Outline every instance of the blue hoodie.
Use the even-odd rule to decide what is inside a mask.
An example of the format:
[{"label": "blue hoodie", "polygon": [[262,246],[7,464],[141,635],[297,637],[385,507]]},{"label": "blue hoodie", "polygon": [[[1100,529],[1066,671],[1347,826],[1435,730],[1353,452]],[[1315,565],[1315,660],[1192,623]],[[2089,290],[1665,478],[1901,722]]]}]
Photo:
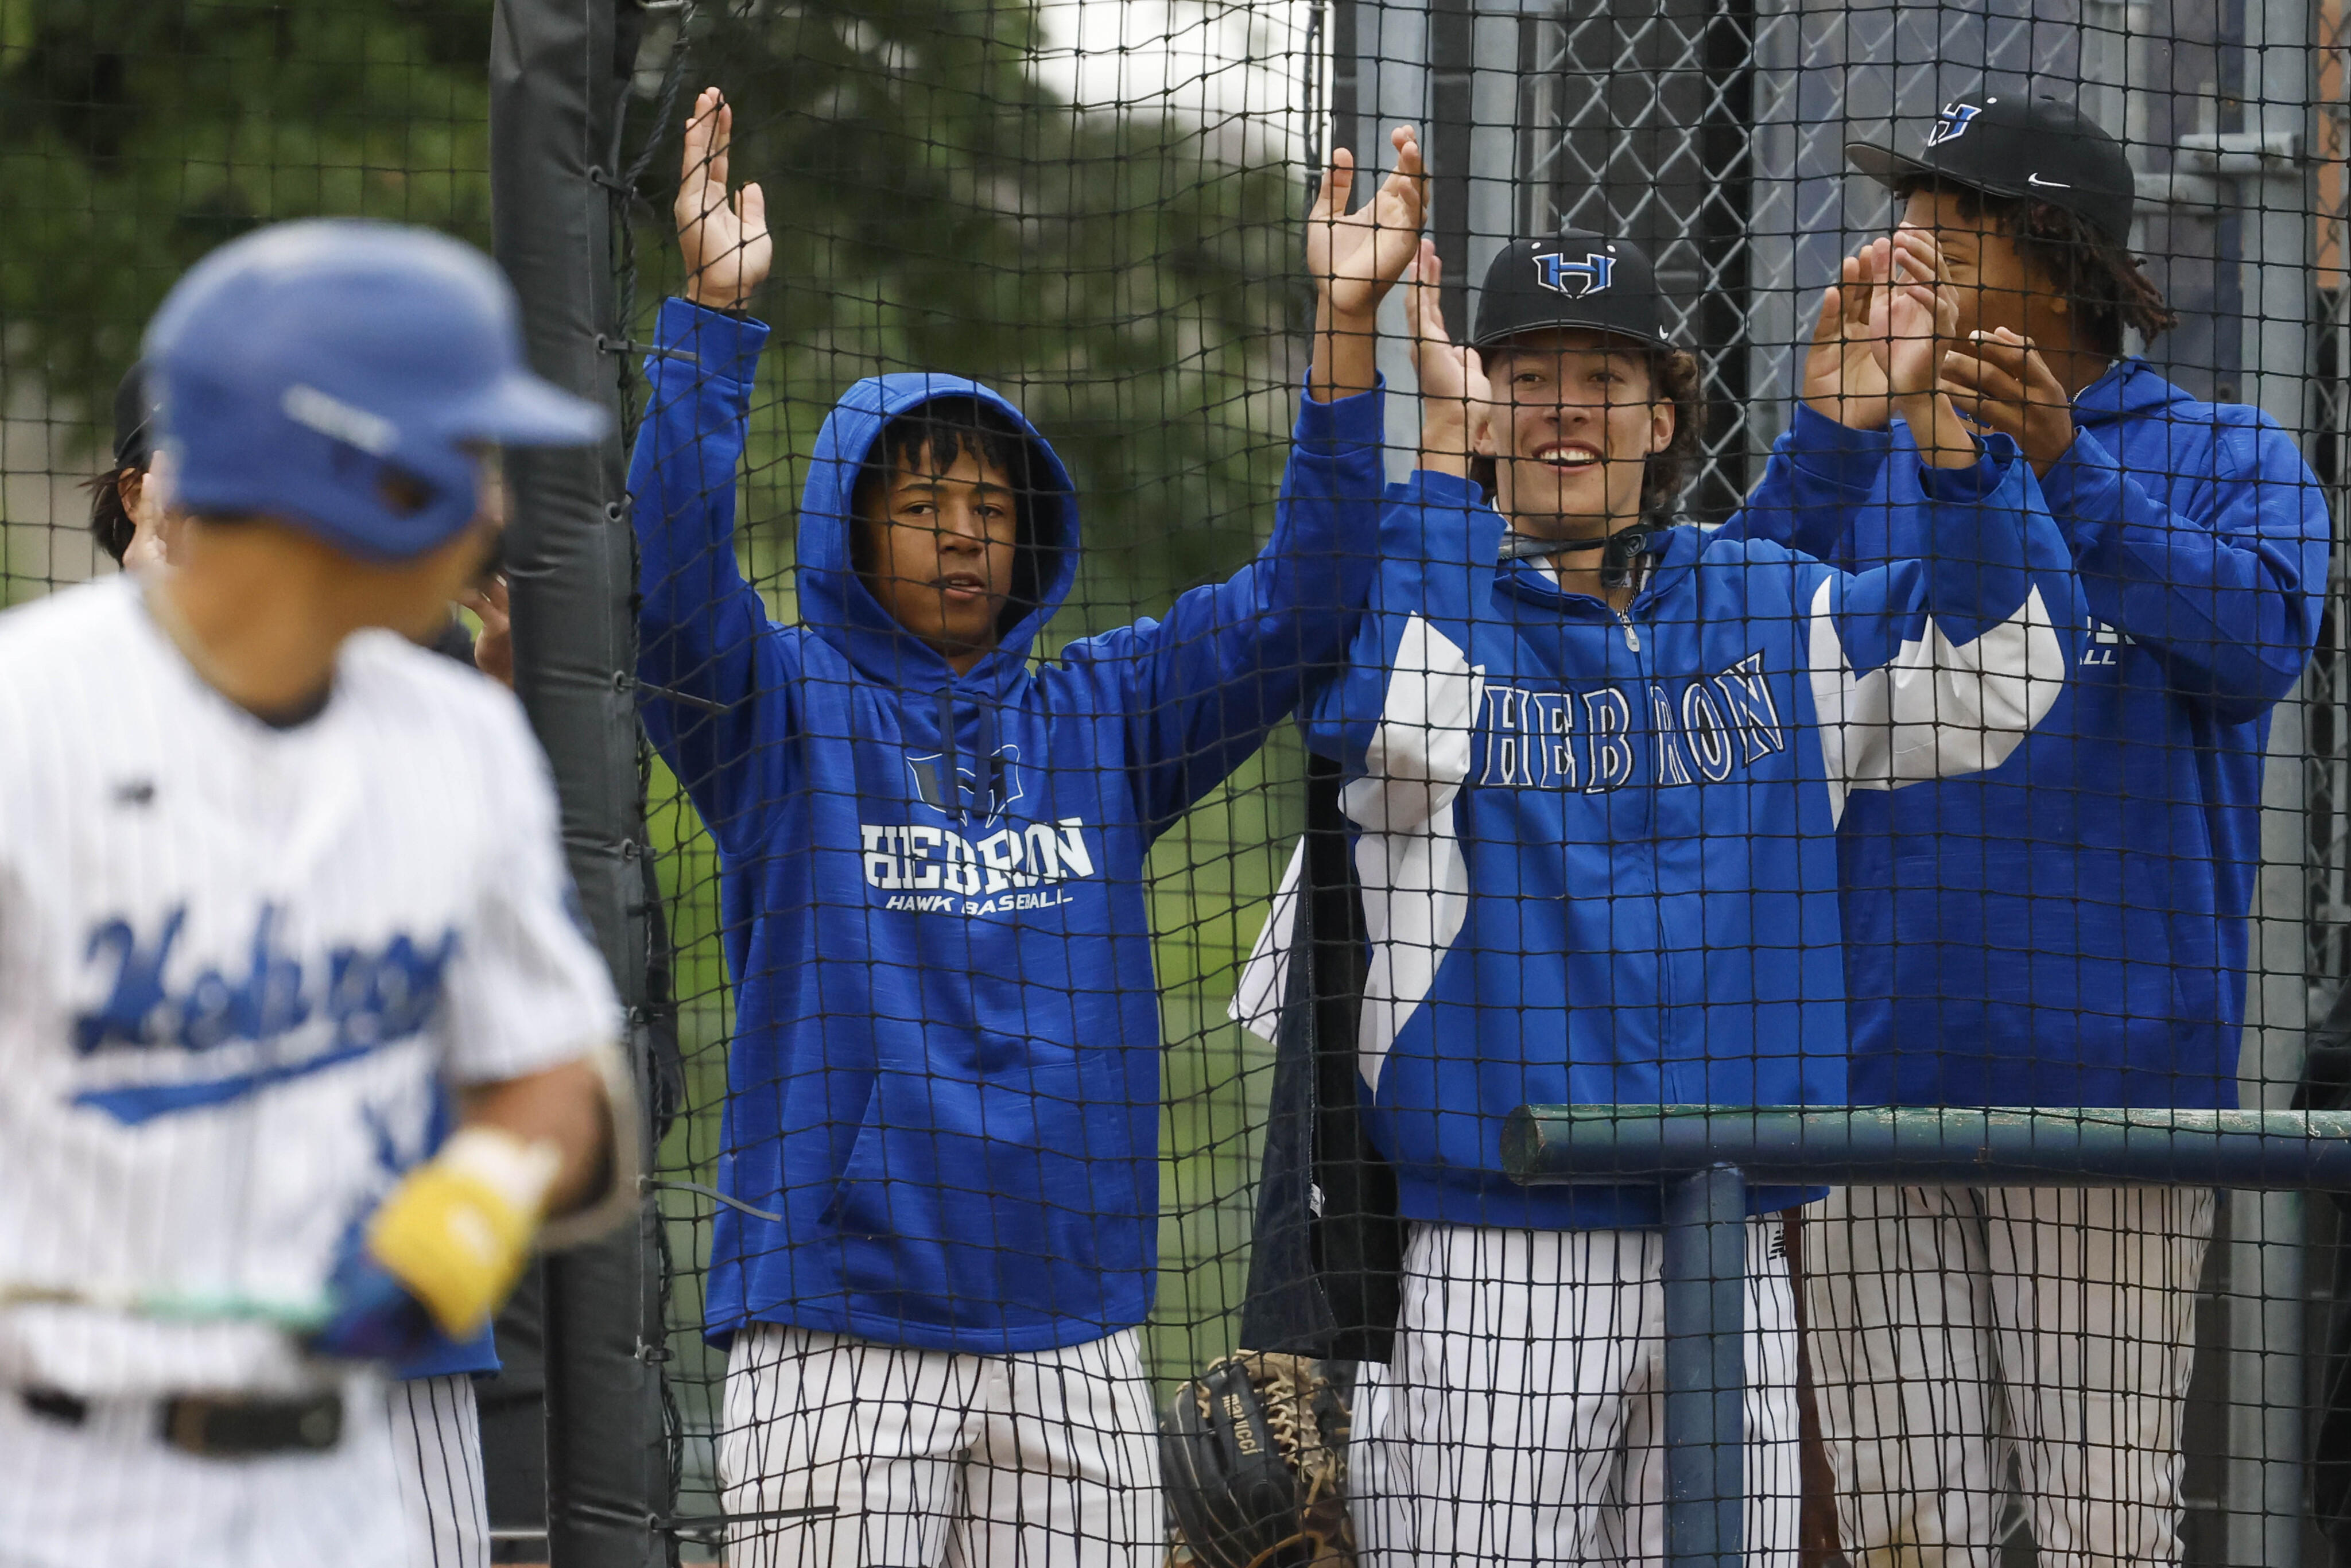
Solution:
[{"label": "blue hoodie", "polygon": [[[2256,408],[2199,402],[2134,358],[2121,361],[2075,398],[2075,442],[2038,483],[2078,570],[2092,627],[2064,697],[2022,747],[1990,772],[1855,801],[1843,852],[1857,1101],[1911,1104],[2191,1107],[2234,1105],[2268,717],[2306,665],[2320,621],[2332,531],[2323,495],[2285,431]],[[1801,406],[1739,528],[1856,570],[1933,548],[1918,513],[1908,431],[1853,431]]]},{"label": "blue hoodie", "polygon": [[[799,519],[798,626],[772,624],[735,560],[735,482],[763,326],[668,301],[662,311],[648,413],[632,464],[647,731],[697,806],[720,852],[724,944],[737,999],[718,1186],[740,1205],[717,1210],[705,1330],[722,1343],[747,1321],[781,1322],[922,1347],[995,1354],[1081,1343],[1141,1322],[1152,1300],[1158,1203],[1161,1041],[1143,870],[1153,840],[1254,751],[1316,674],[1342,659],[1368,582],[1380,484],[1381,393],[1301,406],[1272,541],[1229,581],[1184,593],[1166,616],[1071,643],[1053,663],[1031,663],[1030,643],[1069,591],[1078,567],[1078,518],[1066,472],[1010,403],[958,377],[899,374],[857,382],[818,434]],[[850,553],[852,486],[888,419],[948,394],[977,397],[1020,421],[1050,488],[1031,500],[1042,600],[967,674],[904,634],[856,577]]]},{"label": "blue hoodie", "polygon": [[[1357,1050],[1374,1139],[1397,1166],[1402,1211],[1412,1219],[1517,1228],[1612,1228],[1657,1223],[1656,1187],[1518,1186],[1501,1173],[1499,1131],[1520,1103],[1844,1103],[1848,1091],[1836,824],[1864,800],[2003,758],[2055,702],[2081,620],[2064,550],[2014,444],[1996,436],[1972,468],[1934,471],[1909,458],[1917,519],[1942,545],[1935,557],[1853,577],[1771,544],[1671,528],[1625,611],[1566,591],[1540,559],[1497,560],[1505,521],[1465,480],[1423,471],[1395,491],[1382,522],[1380,570],[1347,674],[1310,705],[1309,744],[1341,761],[1372,950]],[[1757,1189],[1757,1212],[1800,1201],[1797,1189]]]}]

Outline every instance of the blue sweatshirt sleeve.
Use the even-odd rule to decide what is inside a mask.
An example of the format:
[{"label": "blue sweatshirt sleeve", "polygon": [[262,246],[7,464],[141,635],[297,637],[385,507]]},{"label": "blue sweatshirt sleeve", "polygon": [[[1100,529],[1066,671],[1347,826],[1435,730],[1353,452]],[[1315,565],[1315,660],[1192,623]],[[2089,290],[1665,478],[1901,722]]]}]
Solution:
[{"label": "blue sweatshirt sleeve", "polygon": [[1424,470],[1389,489],[1380,514],[1377,570],[1343,670],[1316,693],[1302,719],[1309,747],[1341,763],[1350,781],[1376,777],[1377,784],[1349,787],[1345,802],[1350,817],[1366,826],[1400,826],[1439,810],[1466,777],[1470,730],[1481,682],[1468,661],[1472,623],[1489,615],[1504,521],[1466,478]]},{"label": "blue sweatshirt sleeve", "polygon": [[723,846],[745,810],[747,777],[759,725],[778,717],[762,710],[789,702],[789,685],[769,664],[777,656],[764,602],[740,574],[733,545],[737,469],[744,451],[754,371],[767,326],[671,298],[660,309],[654,350],[644,362],[650,397],[628,476],[640,561],[639,673],[647,733]]},{"label": "blue sweatshirt sleeve", "polygon": [[1142,781],[1141,795],[1154,831],[1163,828],[1224,779],[1261,744],[1270,727],[1293,711],[1307,687],[1343,659],[1372,573],[1383,449],[1383,388],[1326,403],[1303,396],[1270,539],[1256,559],[1225,582],[1192,590],[1178,598],[1166,615],[1072,643],[1062,655],[1071,664],[1091,664],[1111,682],[1131,719],[1129,763]]},{"label": "blue sweatshirt sleeve", "polygon": [[2177,686],[2250,718],[2289,694],[2315,645],[2327,573],[2331,528],[2324,494],[2287,434],[2266,415],[2256,422],[2220,427],[2220,471],[2209,517],[2180,512],[2122,465],[2098,433],[2078,429],[2073,444],[2041,481],[2042,490],[2096,601],[2099,615],[2162,660]]},{"label": "blue sweatshirt sleeve", "polygon": [[1891,431],[1854,429],[1821,415],[1799,400],[1789,429],[1775,441],[1762,477],[1750,492],[1740,511],[1719,529],[1720,538],[1764,539],[1849,570],[1855,566],[1852,517],[1875,493],[1896,444]]},{"label": "blue sweatshirt sleeve", "polygon": [[2051,710],[2079,653],[2085,618],[2069,552],[2014,442],[1993,434],[1973,466],[1949,470],[1918,463],[1917,537],[1933,540],[1932,554],[1855,575],[1806,563],[1799,607],[1808,617],[1809,674],[1828,779],[1839,813],[1848,789],[1881,789],[1997,768]]}]

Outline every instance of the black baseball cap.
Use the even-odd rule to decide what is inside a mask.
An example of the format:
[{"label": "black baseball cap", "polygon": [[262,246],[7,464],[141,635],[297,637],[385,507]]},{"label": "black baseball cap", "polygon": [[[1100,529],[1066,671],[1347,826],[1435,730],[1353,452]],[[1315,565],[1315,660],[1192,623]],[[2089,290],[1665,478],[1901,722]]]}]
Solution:
[{"label": "black baseball cap", "polygon": [[152,457],[153,410],[146,391],[146,376],[143,362],[134,362],[121,378],[113,398],[114,458],[116,468],[133,467],[145,470]]},{"label": "black baseball cap", "polygon": [[1993,195],[2046,203],[2074,214],[2117,245],[2128,241],[2136,198],[2134,174],[2121,142],[2069,102],[2055,96],[2018,93],[1956,99],[1942,108],[1919,157],[1906,156],[1885,145],[1853,141],[1844,149],[1852,166],[1893,189],[1912,179],[1932,177]]},{"label": "black baseball cap", "polygon": [[1550,329],[1582,329],[1628,337],[1651,347],[1672,347],[1666,301],[1658,288],[1652,261],[1637,245],[1578,229],[1563,228],[1555,235],[1515,240],[1505,246],[1490,263],[1478,303],[1472,346],[1481,350],[1521,333]]}]

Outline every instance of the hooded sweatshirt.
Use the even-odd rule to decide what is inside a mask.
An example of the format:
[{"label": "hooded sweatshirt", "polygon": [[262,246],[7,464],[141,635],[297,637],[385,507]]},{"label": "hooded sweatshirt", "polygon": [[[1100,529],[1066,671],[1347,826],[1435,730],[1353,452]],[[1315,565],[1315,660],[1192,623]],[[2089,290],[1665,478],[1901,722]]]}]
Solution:
[{"label": "hooded sweatshirt", "polygon": [[[1908,457],[1918,524],[1944,543],[1938,557],[1851,576],[1769,542],[1667,529],[1625,610],[1568,591],[1540,559],[1498,559],[1506,523],[1467,480],[1423,471],[1397,489],[1382,517],[1381,568],[1347,674],[1309,704],[1309,745],[1340,761],[1372,951],[1356,1051],[1374,1137],[1397,1167],[1401,1212],[1416,1220],[1514,1228],[1622,1228],[1659,1222],[1657,1186],[1517,1186],[1502,1170],[1499,1133],[1520,1104],[1843,1104],[1848,1093],[1836,825],[1862,802],[2001,761],[2056,702],[2080,620],[2065,551],[2013,443],[1996,435],[1973,467],[1938,471]],[[1761,1213],[1802,1200],[1801,1189],[1754,1188],[1749,1201]]]},{"label": "hooded sweatshirt", "polygon": [[[2064,696],[2025,743],[1988,772],[1855,800],[1842,847],[1857,1102],[1909,1104],[2186,1107],[2234,1105],[2270,710],[2300,679],[2319,624],[2332,531],[2322,492],[2284,430],[2254,407],[2199,402],[2137,359],[2126,359],[2076,397],[2074,444],[2038,483],[2077,568],[2092,626]],[[1935,549],[1917,510],[1915,449],[1907,430],[1853,431],[1801,405],[1761,486],[1734,528],[1858,569]]]},{"label": "hooded sweatshirt", "polygon": [[[1153,840],[1255,750],[1313,677],[1342,660],[1368,582],[1380,486],[1381,393],[1302,404],[1271,542],[1229,581],[1184,593],[1166,615],[1069,644],[1052,663],[1031,662],[1030,644],[1069,591],[1078,568],[1078,517],[1066,470],[1008,402],[959,377],[901,374],[858,382],[818,433],[799,517],[798,626],[775,624],[737,568],[734,486],[763,326],[672,300],[664,304],[631,482],[641,556],[641,665],[648,734],[694,800],[720,852],[723,943],[737,1001],[718,1184],[705,1329],[721,1343],[747,1321],[786,1323],[925,1348],[1000,1354],[1081,1343],[1139,1323],[1148,1312],[1155,1261],[1161,1039],[1142,869]],[[963,675],[892,622],[851,564],[852,491],[887,422],[930,399],[973,396],[1009,414],[1032,444],[1040,483],[1026,522],[1040,597],[994,650]]]}]

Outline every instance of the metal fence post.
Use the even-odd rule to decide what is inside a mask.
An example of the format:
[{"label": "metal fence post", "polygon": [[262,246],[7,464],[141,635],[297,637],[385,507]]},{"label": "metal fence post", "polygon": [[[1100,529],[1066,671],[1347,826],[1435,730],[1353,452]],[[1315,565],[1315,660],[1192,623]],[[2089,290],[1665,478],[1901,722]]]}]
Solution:
[{"label": "metal fence post", "polygon": [[1665,1327],[1667,1513],[1667,1561],[1672,1568],[1738,1568],[1743,1560],[1742,1542],[1745,1359],[1746,1182],[1735,1167],[1716,1166],[1666,1184],[1663,1277]]}]

